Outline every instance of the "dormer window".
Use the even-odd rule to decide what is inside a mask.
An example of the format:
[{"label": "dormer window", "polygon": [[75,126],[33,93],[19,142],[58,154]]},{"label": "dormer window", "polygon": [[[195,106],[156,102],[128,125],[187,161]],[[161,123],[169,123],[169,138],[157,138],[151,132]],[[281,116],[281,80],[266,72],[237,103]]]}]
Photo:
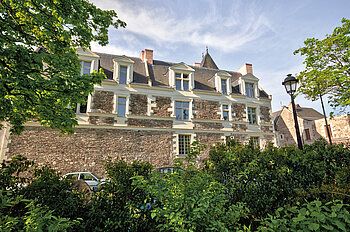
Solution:
[{"label": "dormer window", "polygon": [[84,74],[90,75],[91,71],[91,61],[80,61],[81,67],[81,75],[86,75]]},{"label": "dormer window", "polygon": [[223,94],[227,94],[227,80],[225,79],[221,79],[221,91]]},{"label": "dormer window", "polygon": [[220,92],[225,95],[229,94],[232,92],[231,89],[231,75],[228,73],[224,71],[221,71],[215,74],[215,83],[216,89],[219,93]]},{"label": "dormer window", "polygon": [[127,66],[120,66],[119,75],[119,83],[122,84],[126,84],[127,82]]},{"label": "dormer window", "polygon": [[171,67],[169,67],[169,85],[177,90],[182,91],[191,91],[194,87],[194,72],[195,70],[189,66],[183,63],[179,63]]},{"label": "dormer window", "polygon": [[128,84],[132,82],[133,82],[133,67],[134,61],[129,58],[125,56],[121,56],[113,59],[114,65],[114,76],[113,78],[117,83],[122,84]]},{"label": "dormer window", "polygon": [[254,91],[255,93],[254,88],[254,84],[250,83],[245,83],[246,95],[248,97],[254,98],[255,96]]},{"label": "dormer window", "polygon": [[180,90],[187,91],[189,90],[189,76],[188,74],[180,73],[175,73],[175,86],[176,90]]}]

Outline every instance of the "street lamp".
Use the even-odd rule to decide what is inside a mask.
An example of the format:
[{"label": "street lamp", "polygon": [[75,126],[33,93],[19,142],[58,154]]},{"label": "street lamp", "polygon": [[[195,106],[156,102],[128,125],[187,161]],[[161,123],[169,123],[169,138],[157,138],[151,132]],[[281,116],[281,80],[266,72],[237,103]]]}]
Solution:
[{"label": "street lamp", "polygon": [[293,114],[295,125],[297,139],[298,145],[298,147],[301,151],[303,148],[302,143],[300,135],[299,127],[298,122],[295,105],[294,100],[294,95],[296,91],[297,87],[298,79],[297,79],[291,75],[293,74],[288,74],[284,81],[282,84],[285,88],[287,93],[291,96],[291,101],[293,110]]}]

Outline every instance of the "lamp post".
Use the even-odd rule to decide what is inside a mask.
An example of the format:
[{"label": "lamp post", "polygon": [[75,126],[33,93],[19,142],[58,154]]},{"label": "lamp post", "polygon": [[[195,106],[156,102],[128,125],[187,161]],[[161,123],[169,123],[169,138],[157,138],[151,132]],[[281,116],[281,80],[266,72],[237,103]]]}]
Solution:
[{"label": "lamp post", "polygon": [[297,87],[298,79],[297,79],[291,75],[293,74],[288,74],[284,81],[282,84],[285,88],[287,93],[291,96],[291,101],[293,110],[293,114],[295,126],[296,133],[298,145],[299,150],[303,150],[302,140],[301,139],[298,122],[295,105],[294,100],[294,95],[296,91]]}]

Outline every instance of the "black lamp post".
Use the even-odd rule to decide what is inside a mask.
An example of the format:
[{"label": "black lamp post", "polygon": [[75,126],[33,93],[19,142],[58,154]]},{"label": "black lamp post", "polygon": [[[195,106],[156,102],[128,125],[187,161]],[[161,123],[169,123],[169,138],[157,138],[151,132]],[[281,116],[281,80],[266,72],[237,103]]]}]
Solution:
[{"label": "black lamp post", "polygon": [[299,149],[302,150],[303,148],[302,142],[300,134],[298,122],[295,105],[294,100],[294,95],[296,91],[297,87],[298,79],[297,79],[291,75],[293,74],[288,74],[284,81],[282,84],[285,88],[287,93],[291,96],[291,101],[293,110],[293,114],[295,125],[297,140]]}]

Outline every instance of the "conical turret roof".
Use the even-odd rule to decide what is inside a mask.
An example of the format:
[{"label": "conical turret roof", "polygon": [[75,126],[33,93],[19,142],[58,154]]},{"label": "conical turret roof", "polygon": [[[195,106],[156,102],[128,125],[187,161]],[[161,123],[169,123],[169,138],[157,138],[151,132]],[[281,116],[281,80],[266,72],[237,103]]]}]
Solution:
[{"label": "conical turret roof", "polygon": [[214,69],[219,69],[215,63],[213,59],[210,55],[208,51],[208,47],[206,50],[206,52],[202,59],[200,66],[201,67],[209,68]]}]

